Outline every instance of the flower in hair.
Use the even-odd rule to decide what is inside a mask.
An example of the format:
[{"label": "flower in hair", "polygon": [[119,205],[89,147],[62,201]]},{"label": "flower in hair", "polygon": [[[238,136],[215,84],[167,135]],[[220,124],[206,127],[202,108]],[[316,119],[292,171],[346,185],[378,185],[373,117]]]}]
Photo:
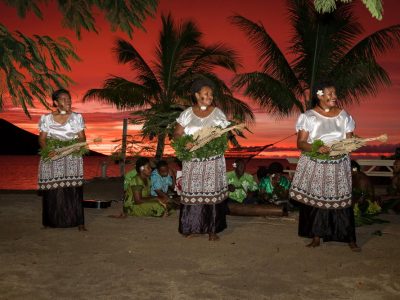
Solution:
[{"label": "flower in hair", "polygon": [[142,172],[144,170],[144,166],[141,166],[140,169]]},{"label": "flower in hair", "polygon": [[236,168],[238,166],[236,165],[238,164],[234,163],[232,164],[233,168]]},{"label": "flower in hair", "polygon": [[318,90],[316,94],[319,96],[323,96],[324,94],[323,90]]}]

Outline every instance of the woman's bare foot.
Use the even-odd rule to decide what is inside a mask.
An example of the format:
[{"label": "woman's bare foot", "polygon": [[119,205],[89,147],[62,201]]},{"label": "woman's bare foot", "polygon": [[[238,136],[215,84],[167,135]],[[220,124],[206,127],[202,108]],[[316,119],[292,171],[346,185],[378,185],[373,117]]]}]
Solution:
[{"label": "woman's bare foot", "polygon": [[218,241],[220,239],[218,235],[216,234],[209,234],[209,241]]},{"label": "woman's bare foot", "polygon": [[350,241],[349,246],[351,250],[351,251],[356,252],[361,252],[361,247],[359,247],[355,242],[351,242]]},{"label": "woman's bare foot", "polygon": [[83,225],[79,225],[78,228],[79,231],[87,231],[86,227]]},{"label": "woman's bare foot", "polygon": [[183,237],[188,238],[188,239],[201,236],[200,234],[183,234]]},{"label": "woman's bare foot", "polygon": [[320,238],[318,237],[314,237],[311,243],[306,245],[306,247],[313,248],[320,246]]},{"label": "woman's bare foot", "polygon": [[110,215],[107,217],[114,218],[124,219],[128,216],[126,214],[122,212],[123,213],[121,213],[118,215]]}]

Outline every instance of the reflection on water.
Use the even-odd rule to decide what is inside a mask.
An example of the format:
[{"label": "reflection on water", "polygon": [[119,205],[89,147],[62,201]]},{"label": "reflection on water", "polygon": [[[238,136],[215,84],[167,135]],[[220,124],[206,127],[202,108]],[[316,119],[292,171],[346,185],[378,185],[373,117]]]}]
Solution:
[{"label": "reflection on water", "polygon": [[[19,190],[33,190],[37,188],[37,183],[39,156],[0,156],[0,190],[4,189]],[[97,156],[88,156],[84,158],[84,176],[86,180],[102,176],[102,164],[107,162],[107,177],[115,177],[120,176],[120,169],[119,165],[112,162],[107,157]],[[247,173],[255,174],[259,166],[267,166],[273,161],[277,161],[281,163],[285,169],[295,169],[295,165],[290,165],[285,158],[258,157],[251,160],[247,165]],[[232,170],[232,164],[235,158],[228,158],[226,166],[228,171]],[[126,171],[129,171],[135,167],[132,163],[126,166]],[[370,158],[375,159],[379,158],[378,154],[377,156],[369,156]],[[366,157],[360,154],[357,158],[364,158]]]},{"label": "reflection on water", "polygon": [[[0,189],[25,190],[32,190],[37,188],[39,156],[0,156]],[[84,157],[84,179],[90,179],[101,176],[101,167],[104,161],[108,164],[107,171],[107,176],[112,177],[119,176],[120,172],[119,165],[109,161],[107,157],[97,156]],[[128,164],[127,170],[131,170],[133,166]]]}]

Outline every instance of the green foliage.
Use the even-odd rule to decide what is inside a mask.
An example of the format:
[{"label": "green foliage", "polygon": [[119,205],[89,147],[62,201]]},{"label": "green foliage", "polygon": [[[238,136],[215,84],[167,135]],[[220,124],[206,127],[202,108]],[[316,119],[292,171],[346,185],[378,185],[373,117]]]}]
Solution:
[{"label": "green foliage", "polygon": [[[312,150],[309,152],[303,152],[303,154],[309,156],[309,157],[319,159],[326,160],[333,159],[328,155],[330,154],[323,153],[319,153],[318,150],[320,147],[324,145],[323,141],[318,139],[312,143]],[[335,159],[337,159],[336,157]]]},{"label": "green foliage", "polygon": [[[281,117],[288,116],[294,112],[303,112],[309,107],[310,93],[316,81],[324,79],[329,79],[335,83],[340,105],[357,103],[367,96],[375,95],[381,87],[390,85],[390,78],[378,61],[379,56],[400,45],[400,25],[398,24],[379,30],[367,36],[364,35],[364,30],[353,13],[353,3],[341,3],[332,13],[320,15],[315,9],[313,1],[309,0],[288,0],[288,20],[291,26],[291,34],[288,51],[283,51],[267,32],[263,24],[249,20],[242,16],[238,15],[231,17],[231,22],[242,30],[256,50],[260,68],[254,72],[238,74],[234,79],[233,86],[243,90],[244,95],[253,99],[266,111]],[[285,58],[284,52],[291,53],[294,59],[290,62]]]},{"label": "green foliage", "polygon": [[[49,107],[46,99],[56,86],[58,88],[68,86],[72,81],[69,77],[61,72],[71,70],[69,60],[80,60],[75,52],[72,45],[68,39],[64,38],[53,39],[48,36],[42,36],[36,35],[29,37],[18,31],[13,33],[8,31],[6,27],[0,24],[0,95],[9,95],[14,105],[21,105],[26,115],[30,116],[28,110],[28,106],[33,107],[33,102],[35,98],[46,107]],[[2,105],[2,100],[0,97],[0,110]]]},{"label": "green foliage", "polygon": [[[95,23],[95,17],[98,10],[103,12],[113,31],[120,30],[126,33],[131,37],[135,27],[144,30],[142,24],[148,16],[154,16],[159,0],[77,0],[73,1],[57,0],[58,8],[62,15],[61,24],[65,27],[74,31],[78,38],[81,38],[81,29],[98,33]],[[19,17],[23,18],[32,10],[37,17],[43,19],[43,15],[39,7],[40,4],[48,5],[49,0],[0,0],[8,5],[16,8]]]},{"label": "green foliage", "polygon": [[372,201],[368,199],[364,199],[364,201],[359,203],[354,204],[354,212],[355,222],[356,226],[369,225],[376,223],[380,224],[381,223],[388,223],[388,221],[384,220],[381,219],[376,217],[382,210],[380,206],[374,201]]},{"label": "green foliage", "polygon": [[[63,141],[57,139],[50,138],[46,139],[46,146],[39,150],[39,155],[45,160],[46,160],[50,159],[49,154],[56,149],[74,145],[75,144],[81,142],[77,139]],[[85,155],[89,153],[89,149],[85,147],[81,147],[80,149],[72,153],[71,154],[75,156],[81,156]]]},{"label": "green foliage", "polygon": [[192,135],[184,135],[177,139],[173,140],[171,144],[175,151],[176,156],[179,160],[183,161],[187,161],[193,158],[206,158],[218,155],[224,154],[227,149],[228,145],[228,139],[226,133],[212,140],[206,144],[202,147],[192,152],[189,151],[186,147],[187,143],[191,143],[195,142],[195,141]]},{"label": "green foliage", "polygon": [[[333,12],[336,8],[336,2],[348,3],[353,1],[351,0],[314,0],[315,9],[320,13],[329,13]],[[361,0],[370,12],[373,17],[379,20],[383,19],[382,18],[383,10],[382,0]]]}]

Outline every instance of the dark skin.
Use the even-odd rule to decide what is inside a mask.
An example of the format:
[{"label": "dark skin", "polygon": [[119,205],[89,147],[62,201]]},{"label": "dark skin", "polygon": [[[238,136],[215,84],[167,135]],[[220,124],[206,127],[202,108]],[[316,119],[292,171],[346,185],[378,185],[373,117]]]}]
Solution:
[{"label": "dark skin", "polygon": [[[71,99],[68,94],[61,94],[58,99],[54,103],[57,109],[56,111],[52,113],[54,121],[60,124],[65,124],[68,120],[72,112],[71,108],[72,103]],[[39,144],[42,149],[46,146],[47,136],[47,132],[40,131],[39,136]],[[85,142],[86,138],[85,131],[83,130],[77,133],[79,142]],[[84,225],[79,225],[78,228],[79,231],[87,231]],[[56,154],[51,152],[48,157],[51,157]],[[63,114],[60,112],[66,112]]]},{"label": "dark skin", "polygon": [[[370,179],[364,172],[358,171],[352,171],[352,183],[353,189],[354,189],[358,191],[363,191],[365,195],[369,195],[372,199],[375,199],[375,193],[373,185]],[[363,200],[361,199],[352,199],[357,202]]]},{"label": "dark skin", "polygon": [[[143,166],[141,166],[138,174],[139,176],[142,180],[145,185],[148,185],[152,170],[150,164],[148,163]],[[146,197],[143,197],[140,190],[134,190],[133,193],[134,202],[137,204],[141,204],[146,202],[149,201],[153,201],[154,197],[150,196]],[[164,206],[165,210],[164,216],[168,216],[167,208],[168,198],[158,197],[157,198],[158,202],[163,206]],[[112,215],[108,217],[121,218],[126,218],[127,214],[123,212],[119,215]]]},{"label": "dark skin", "polygon": [[[323,90],[323,95],[318,95],[318,99],[319,101],[317,106],[313,108],[316,112],[324,116],[329,117],[335,117],[342,111],[337,105],[337,100],[336,89],[333,87],[328,87]],[[312,144],[307,142],[309,136],[308,132],[303,130],[299,130],[297,137],[297,148],[302,151],[309,152],[312,150]],[[312,248],[320,246],[320,236],[315,236],[310,244],[307,245],[307,247],[312,247]],[[317,150],[319,153],[326,154],[330,152],[330,148],[324,144]],[[361,250],[355,242],[350,242],[349,246],[351,250],[357,252]],[[353,132],[346,133],[346,138],[350,138],[353,137]]]},{"label": "dark skin", "polygon": [[[238,178],[240,179],[243,175],[245,173],[246,165],[244,161],[238,160],[240,161],[236,161],[236,164],[235,173],[237,177]],[[233,192],[237,189],[236,188],[234,185],[230,184],[229,183],[228,187],[229,192]],[[246,195],[250,197],[254,195],[254,192],[248,191]]]},{"label": "dark skin", "polygon": [[[160,189],[161,190],[155,190],[156,194],[157,194],[158,198],[160,198],[165,205],[165,207],[170,200],[168,194],[164,192]],[[162,166],[156,170],[158,171],[158,172],[160,176],[165,177],[169,176],[169,170],[168,166]],[[166,211],[167,213],[167,210]]]},{"label": "dark skin", "polygon": [[[205,86],[200,89],[200,91],[195,93],[196,104],[192,106],[193,113],[200,118],[204,118],[208,116],[212,113],[215,108],[212,104],[213,102],[213,92],[211,87]],[[174,135],[174,139],[181,137],[184,133],[184,128],[178,123],[175,128]],[[219,240],[219,236],[214,233],[209,233],[209,241],[215,241]],[[193,146],[193,144],[189,142],[186,146],[187,149],[191,149]],[[198,235],[190,234],[185,237],[189,238],[193,237]],[[206,109],[202,111],[201,107],[206,107]]]}]

